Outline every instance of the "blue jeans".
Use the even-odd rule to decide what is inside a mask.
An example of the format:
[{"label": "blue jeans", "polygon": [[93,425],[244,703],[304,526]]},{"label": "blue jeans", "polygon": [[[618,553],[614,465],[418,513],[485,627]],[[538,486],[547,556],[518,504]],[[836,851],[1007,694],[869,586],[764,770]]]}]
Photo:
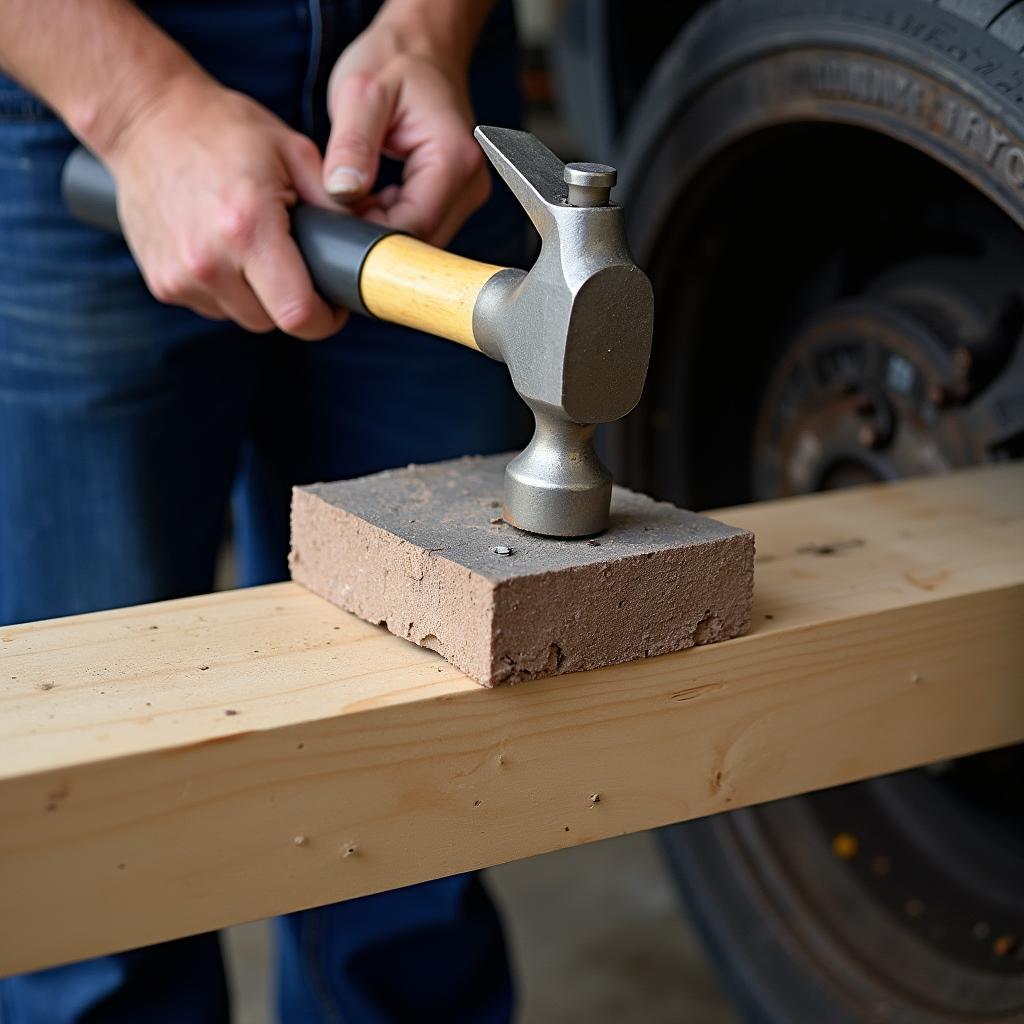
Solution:
[{"label": "blue jeans", "polygon": [[[11,623],[209,591],[229,505],[241,584],[285,579],[289,491],[292,484],[363,474],[404,463],[506,449],[522,442],[523,414],[502,367],[458,346],[357,317],[337,338],[311,345],[278,335],[255,336],[152,300],[123,242],[71,221],[59,200],[59,174],[74,139],[46,108],[14,83],[0,78],[0,623]],[[279,1010],[284,1021],[504,1021],[510,1015],[511,991],[498,918],[475,876],[466,875],[291,915],[276,921]],[[322,85],[338,50],[370,19],[374,5],[363,2],[217,0],[165,2],[142,5],[224,82],[253,96],[322,143],[327,127]],[[227,999],[217,936],[204,935],[0,981],[0,1023],[226,1021]],[[511,12],[502,4],[483,35],[472,77],[477,114],[484,123],[518,123]],[[456,239],[456,250],[497,262],[520,262],[524,225],[506,189],[497,186],[493,200]]]}]

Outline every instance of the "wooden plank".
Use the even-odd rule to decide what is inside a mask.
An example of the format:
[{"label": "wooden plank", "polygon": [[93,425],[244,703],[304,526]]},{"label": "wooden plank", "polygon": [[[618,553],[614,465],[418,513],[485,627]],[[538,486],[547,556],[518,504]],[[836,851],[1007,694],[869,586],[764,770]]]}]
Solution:
[{"label": "wooden plank", "polygon": [[1024,740],[1024,465],[1007,465],[938,478],[729,510],[716,515],[758,534],[754,632],[742,639],[645,661],[488,692],[432,654],[347,615],[290,583],[0,630],[0,973],[18,971],[228,925]]}]

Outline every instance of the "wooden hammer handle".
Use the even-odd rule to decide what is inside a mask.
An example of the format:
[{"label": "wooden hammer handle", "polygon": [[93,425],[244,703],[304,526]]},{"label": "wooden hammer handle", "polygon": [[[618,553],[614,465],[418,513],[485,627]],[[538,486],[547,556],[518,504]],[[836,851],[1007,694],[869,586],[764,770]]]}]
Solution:
[{"label": "wooden hammer handle", "polygon": [[[332,302],[378,318],[418,329],[479,350],[473,331],[473,312],[478,294],[488,280],[504,268],[460,257],[361,219],[300,203],[292,212],[292,231],[319,292]],[[115,182],[107,169],[85,149],[77,148],[65,164],[62,181],[65,202],[76,218],[115,233],[120,233]]]},{"label": "wooden hammer handle", "polygon": [[479,350],[473,331],[473,312],[478,294],[490,278],[505,268],[454,255],[405,235],[393,234],[383,238],[370,249],[364,261],[360,278],[360,289],[365,306],[371,314],[381,319],[426,331]]}]

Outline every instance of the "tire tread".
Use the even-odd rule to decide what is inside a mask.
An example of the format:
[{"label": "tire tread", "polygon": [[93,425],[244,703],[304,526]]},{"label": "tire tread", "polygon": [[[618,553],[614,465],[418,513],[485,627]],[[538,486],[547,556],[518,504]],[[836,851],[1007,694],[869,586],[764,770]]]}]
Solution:
[{"label": "tire tread", "polygon": [[1024,49],[1024,3],[1018,3],[1001,14],[989,27],[989,32],[1020,54]]},{"label": "tire tread", "polygon": [[1019,0],[931,0],[941,9],[951,12],[964,20],[989,32],[992,36],[1018,53],[1024,53],[1024,3]]},{"label": "tire tread", "polygon": [[967,21],[982,28],[987,28],[1008,9],[1018,6],[1017,0],[933,0],[939,8],[950,11]]}]

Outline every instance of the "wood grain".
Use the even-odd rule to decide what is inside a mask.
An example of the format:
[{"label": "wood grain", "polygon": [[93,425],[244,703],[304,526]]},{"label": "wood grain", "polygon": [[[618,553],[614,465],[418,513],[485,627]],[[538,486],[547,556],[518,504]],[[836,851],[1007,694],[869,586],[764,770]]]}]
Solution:
[{"label": "wood grain", "polygon": [[435,655],[347,615],[290,583],[0,630],[0,973],[28,969],[228,925],[1024,740],[1024,465],[1007,465],[938,478],[727,510],[715,515],[758,534],[754,630],[745,638],[635,663],[496,690],[483,690]]},{"label": "wood grain", "polygon": [[449,253],[407,236],[397,234],[385,237],[372,248],[365,259],[360,278],[360,289],[364,304],[373,315],[385,320],[437,335],[478,350],[473,331],[473,312],[477,296],[485,283],[503,267],[472,260]]}]

